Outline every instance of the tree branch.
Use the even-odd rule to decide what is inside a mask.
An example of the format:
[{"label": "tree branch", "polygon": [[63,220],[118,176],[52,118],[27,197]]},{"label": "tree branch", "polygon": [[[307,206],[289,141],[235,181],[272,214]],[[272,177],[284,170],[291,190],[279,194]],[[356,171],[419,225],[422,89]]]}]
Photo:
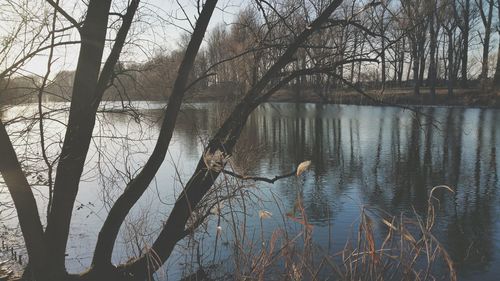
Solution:
[{"label": "tree branch", "polygon": [[0,79],[4,78],[15,69],[19,67],[24,63],[35,56],[44,51],[58,46],[70,45],[77,44],[81,43],[81,41],[68,41],[64,42],[61,42],[42,47],[32,52],[27,54],[14,63],[10,66],[0,73]]},{"label": "tree branch", "polygon": [[52,0],[45,0],[52,6],[72,24],[80,33],[81,31],[81,23],[79,23],[71,16],[61,7],[57,3]]},{"label": "tree branch", "polygon": [[296,168],[294,171],[283,175],[276,176],[273,178],[268,178],[256,176],[250,176],[240,175],[231,171],[223,169],[222,173],[235,177],[242,180],[248,180],[261,181],[273,184],[278,180],[289,177],[294,176],[297,172]]}]

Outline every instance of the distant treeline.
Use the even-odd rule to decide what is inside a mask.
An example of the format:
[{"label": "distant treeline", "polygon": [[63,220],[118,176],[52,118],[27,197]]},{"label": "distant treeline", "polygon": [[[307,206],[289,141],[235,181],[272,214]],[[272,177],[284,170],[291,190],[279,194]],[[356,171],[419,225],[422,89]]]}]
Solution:
[{"label": "distant treeline", "polygon": [[[357,86],[366,89],[398,87],[411,89],[418,96],[422,87],[428,87],[430,95],[434,95],[436,87],[445,87],[451,97],[455,88],[477,88],[484,92],[496,90],[500,83],[500,63],[493,47],[500,16],[500,5],[493,0],[392,0],[367,4],[362,1],[344,1],[331,19],[328,27],[314,34],[297,52],[279,78],[301,71],[311,71],[306,75],[299,75],[284,85],[298,94],[303,91],[313,91],[323,96],[334,95],[336,89]],[[284,50],[293,36],[293,30],[300,30],[309,24],[307,19],[315,17],[315,8],[301,1],[289,0],[280,4],[280,15],[264,17],[258,4],[252,3],[236,15],[232,24],[220,24],[210,30],[206,37],[205,44],[198,54],[190,79],[192,83],[186,88],[192,98],[203,98],[195,93],[209,93],[206,97],[238,96],[259,80],[267,69]],[[104,99],[165,100],[169,94],[188,40],[182,40],[178,48],[168,52],[158,53],[143,63],[120,61],[115,68],[115,74]],[[3,102],[15,100],[34,101],[42,78],[33,76],[23,76],[0,80],[2,92],[0,98]],[[44,100],[70,100],[73,71],[62,71],[56,74],[45,89]]]}]

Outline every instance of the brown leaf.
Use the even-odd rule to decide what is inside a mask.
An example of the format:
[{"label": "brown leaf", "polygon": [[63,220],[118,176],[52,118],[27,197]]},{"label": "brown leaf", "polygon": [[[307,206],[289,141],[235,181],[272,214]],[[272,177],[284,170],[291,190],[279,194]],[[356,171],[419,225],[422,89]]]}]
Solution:
[{"label": "brown leaf", "polygon": [[308,170],[311,164],[311,162],[310,160],[302,162],[298,165],[296,175],[299,176],[303,173]]}]

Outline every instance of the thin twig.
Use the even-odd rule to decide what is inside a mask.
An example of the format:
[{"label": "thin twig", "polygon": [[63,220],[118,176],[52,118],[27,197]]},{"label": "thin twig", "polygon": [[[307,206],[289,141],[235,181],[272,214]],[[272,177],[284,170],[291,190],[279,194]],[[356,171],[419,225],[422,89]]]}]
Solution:
[{"label": "thin twig", "polygon": [[289,173],[282,175],[276,176],[273,178],[268,178],[256,176],[252,176],[240,175],[228,170],[222,169],[222,173],[238,178],[238,179],[247,180],[262,181],[274,184],[277,180],[285,178],[290,177],[296,174],[297,170],[296,169],[293,171]]}]

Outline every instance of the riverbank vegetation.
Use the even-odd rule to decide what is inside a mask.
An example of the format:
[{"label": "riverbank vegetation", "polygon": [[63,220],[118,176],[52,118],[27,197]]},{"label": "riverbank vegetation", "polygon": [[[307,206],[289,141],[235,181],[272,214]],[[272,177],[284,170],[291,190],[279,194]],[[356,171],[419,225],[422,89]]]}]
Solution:
[{"label": "riverbank vegetation", "polygon": [[[332,254],[331,249],[335,236],[330,234],[328,245],[318,245],[314,240],[315,226],[310,223],[300,193],[297,197],[293,213],[272,214],[266,211],[259,211],[261,225],[256,238],[249,235],[245,226],[233,215],[227,214],[222,220],[228,220],[229,229],[223,230],[232,233],[231,247],[235,253],[226,260],[232,265],[230,267],[220,264],[201,266],[192,274],[182,280],[354,280],[457,280],[455,265],[447,251],[434,235],[432,230],[434,226],[439,200],[434,195],[435,191],[442,196],[454,192],[448,186],[436,186],[429,191],[426,211],[420,215],[416,210],[411,214],[394,216],[376,208],[360,206],[360,217],[351,224],[351,231],[342,250]],[[283,225],[266,234],[261,223],[274,215],[283,220]],[[290,227],[285,227],[286,221],[299,226],[293,232]],[[381,232],[383,237],[378,237]],[[190,258],[196,262],[196,258]]]}]

